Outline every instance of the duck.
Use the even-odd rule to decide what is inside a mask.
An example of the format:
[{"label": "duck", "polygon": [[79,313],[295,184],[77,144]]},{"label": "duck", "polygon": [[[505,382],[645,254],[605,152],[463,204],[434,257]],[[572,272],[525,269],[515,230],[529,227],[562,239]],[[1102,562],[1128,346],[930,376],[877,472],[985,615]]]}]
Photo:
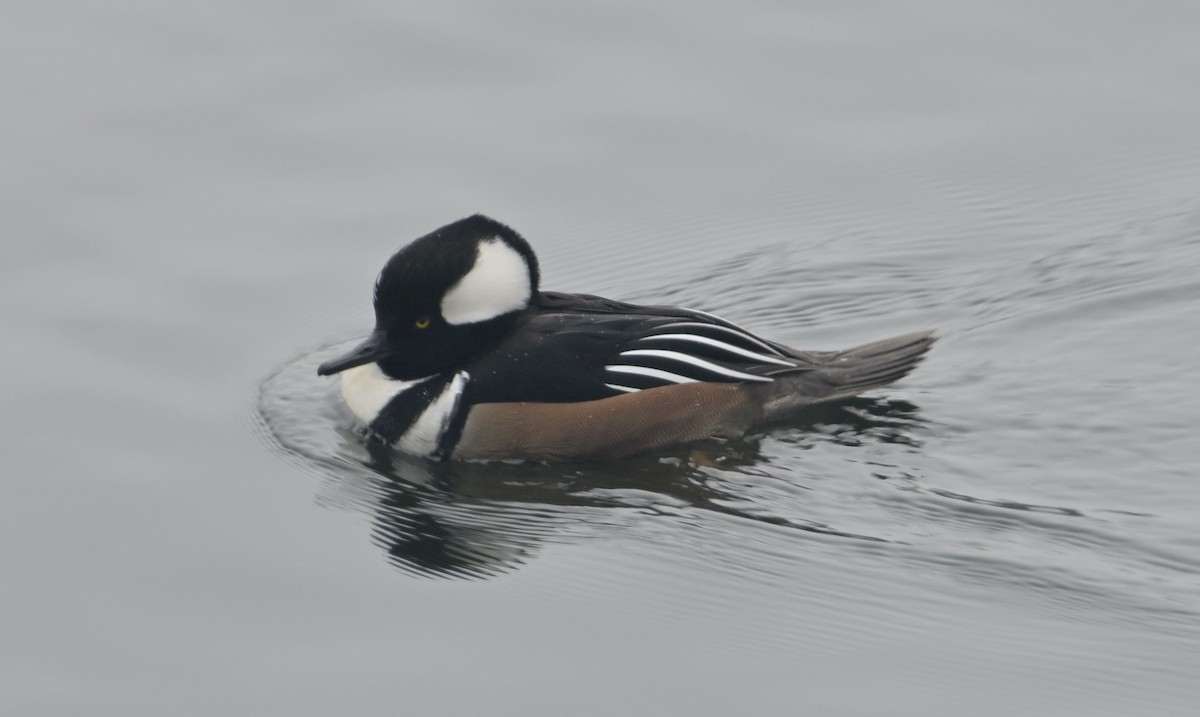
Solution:
[{"label": "duck", "polygon": [[917,331],[839,351],[803,351],[766,339],[715,315],[695,309],[629,303],[587,294],[541,291],[538,259],[529,243],[512,228],[480,213],[438,228],[401,248],[385,264],[374,285],[375,329],[351,351],[318,365],[319,376],[339,376],[341,399],[369,434],[404,453],[440,461],[604,461],[710,440],[740,438],[756,428],[783,421],[812,406],[848,398],[888,385],[909,374],[923,359],[936,339],[932,331]]}]

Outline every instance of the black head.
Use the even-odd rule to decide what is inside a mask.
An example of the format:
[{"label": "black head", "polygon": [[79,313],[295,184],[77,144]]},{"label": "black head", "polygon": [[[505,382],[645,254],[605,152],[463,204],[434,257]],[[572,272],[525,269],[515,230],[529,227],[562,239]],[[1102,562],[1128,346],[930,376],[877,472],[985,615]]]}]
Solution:
[{"label": "black head", "polygon": [[420,238],[397,252],[385,265],[376,283],[374,299],[376,327],[366,341],[347,355],[321,365],[317,373],[327,375],[376,361],[385,374],[397,379],[412,379],[452,370],[501,339],[529,307],[538,290],[539,277],[536,257],[526,241],[510,228],[483,215],[475,215],[450,224]]}]

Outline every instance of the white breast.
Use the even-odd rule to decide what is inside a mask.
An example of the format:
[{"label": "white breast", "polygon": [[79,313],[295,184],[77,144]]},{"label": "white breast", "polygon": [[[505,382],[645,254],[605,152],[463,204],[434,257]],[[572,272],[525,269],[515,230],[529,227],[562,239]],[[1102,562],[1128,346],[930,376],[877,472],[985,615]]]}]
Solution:
[{"label": "white breast", "polygon": [[430,377],[406,381],[396,380],[385,375],[376,363],[370,363],[346,370],[341,373],[341,391],[343,398],[353,414],[365,424],[370,425],[389,402],[401,393],[427,381]]},{"label": "white breast", "polygon": [[[341,389],[343,397],[352,413],[367,426],[371,425],[388,404],[400,394],[426,383],[431,377],[405,381],[388,378],[375,362],[343,371],[341,375]],[[413,455],[430,456],[435,453],[458,408],[469,377],[466,372],[458,372],[394,444],[398,449]]]},{"label": "white breast", "polygon": [[395,444],[402,451],[415,455],[432,456],[437,450],[443,435],[448,428],[457,410],[469,376],[466,372],[458,372],[442,392],[417,419],[409,429]]}]

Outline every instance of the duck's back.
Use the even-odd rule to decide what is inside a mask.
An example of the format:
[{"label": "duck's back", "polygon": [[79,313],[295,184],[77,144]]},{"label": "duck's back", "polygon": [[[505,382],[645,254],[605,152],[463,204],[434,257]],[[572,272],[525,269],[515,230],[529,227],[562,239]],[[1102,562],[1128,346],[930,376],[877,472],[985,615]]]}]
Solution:
[{"label": "duck's back", "polygon": [[781,374],[807,371],[814,368],[804,359],[733,324],[706,313],[673,307],[643,306],[589,295],[543,292],[535,308],[494,350],[487,351],[466,367],[472,378],[473,403],[514,402],[547,402],[560,403],[597,400],[650,389],[697,382],[724,384],[768,383]]}]

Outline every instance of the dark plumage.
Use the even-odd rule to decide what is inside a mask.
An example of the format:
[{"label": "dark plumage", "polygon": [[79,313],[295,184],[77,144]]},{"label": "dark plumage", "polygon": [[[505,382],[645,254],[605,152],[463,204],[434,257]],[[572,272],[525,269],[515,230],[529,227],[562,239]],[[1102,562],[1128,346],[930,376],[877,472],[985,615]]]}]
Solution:
[{"label": "dark plumage", "polygon": [[321,374],[346,372],[342,392],[354,413],[380,437],[404,450],[438,458],[483,459],[594,459],[618,457],[704,438],[740,436],[751,427],[784,418],[805,406],[845,398],[889,384],[912,371],[935,341],[931,332],[912,333],[842,351],[800,351],[766,340],[711,314],[676,307],[642,306],[586,295],[539,291],[539,272],[533,250],[513,229],[477,214],[418,239],[392,257],[382,271],[375,290],[376,329],[358,349],[319,368]]}]

